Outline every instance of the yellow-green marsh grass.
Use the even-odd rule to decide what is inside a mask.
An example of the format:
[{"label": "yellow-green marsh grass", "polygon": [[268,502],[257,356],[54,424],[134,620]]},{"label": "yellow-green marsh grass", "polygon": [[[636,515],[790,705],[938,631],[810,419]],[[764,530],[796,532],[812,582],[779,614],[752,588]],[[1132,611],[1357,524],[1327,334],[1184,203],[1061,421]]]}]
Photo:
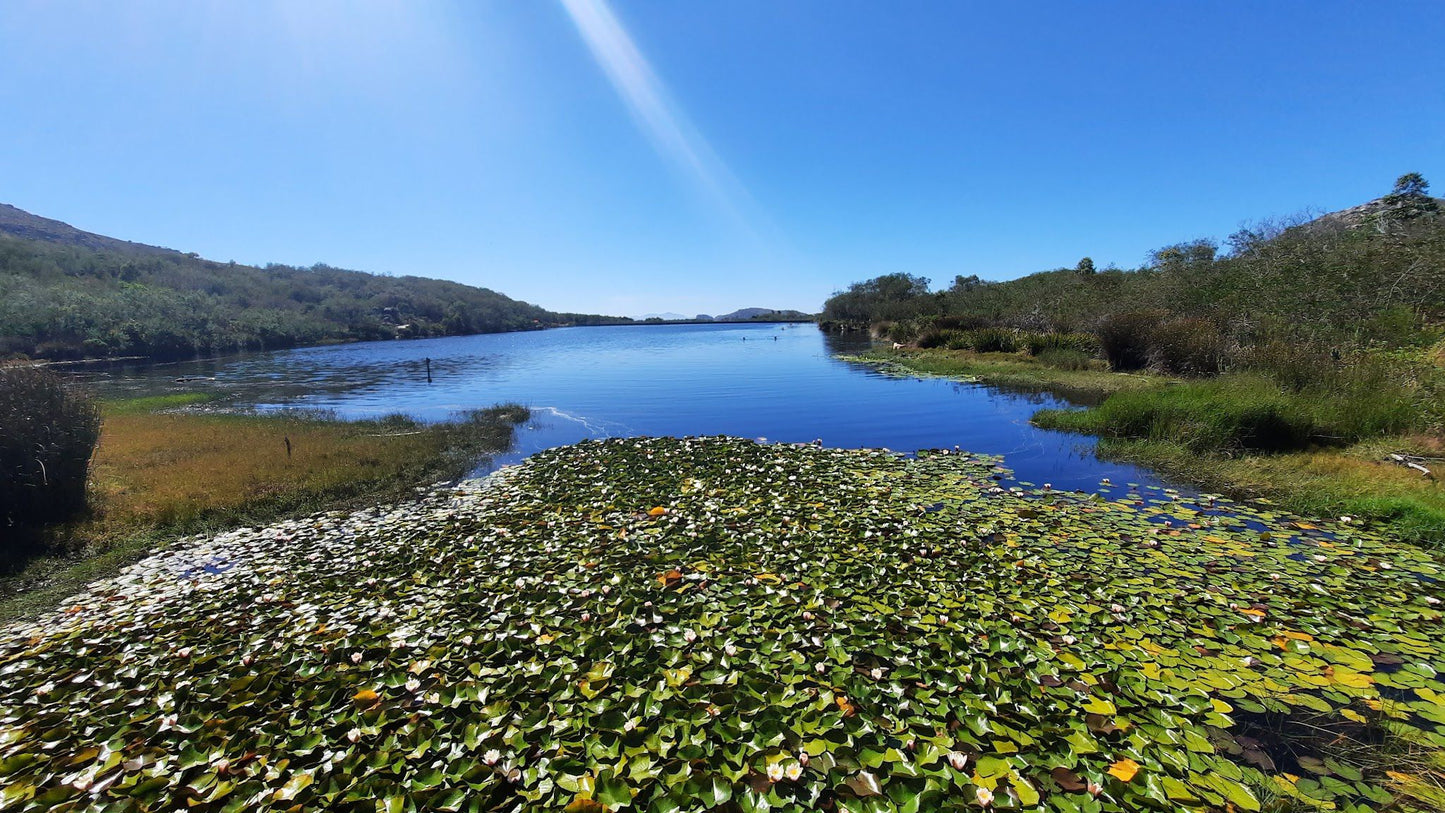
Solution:
[{"label": "yellow-green marsh grass", "polygon": [[155,411],[205,400],[184,395],[106,403],[103,428],[91,471],[91,516],[79,522],[48,529],[36,543],[41,555],[10,564],[10,573],[0,576],[0,619],[46,608],[87,582],[105,575],[176,537],[267,521],[278,517],[405,497],[415,487],[464,475],[484,456],[510,447],[515,425],[527,419],[527,409],[517,406],[495,407],[461,416],[453,422],[425,425],[398,416],[366,421],[343,421],[309,413],[237,414],[214,412]]}]

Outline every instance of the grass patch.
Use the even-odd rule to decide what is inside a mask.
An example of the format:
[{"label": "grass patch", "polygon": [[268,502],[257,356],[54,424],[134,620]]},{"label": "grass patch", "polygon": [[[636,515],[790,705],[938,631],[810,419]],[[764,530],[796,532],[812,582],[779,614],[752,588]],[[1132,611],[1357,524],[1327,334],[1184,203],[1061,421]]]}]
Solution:
[{"label": "grass patch", "polygon": [[218,395],[214,393],[198,392],[185,392],[123,399],[114,399],[103,402],[103,411],[106,416],[123,415],[133,415],[194,406],[216,400]]},{"label": "grass patch", "polygon": [[1341,445],[1410,430],[1418,412],[1408,392],[1383,380],[1374,386],[1323,390],[1287,391],[1263,375],[1233,374],[1212,379],[1184,382],[1145,391],[1120,392],[1088,411],[1043,410],[1033,420],[1041,427],[1083,432],[1109,438],[1169,441],[1195,452],[1282,451],[1303,449],[1313,445]]},{"label": "grass patch", "polygon": [[1143,465],[1173,479],[1239,499],[1266,498],[1291,511],[1309,516],[1324,517],[1348,516],[1374,523],[1390,536],[1438,549],[1445,545],[1445,488],[1438,479],[1427,479],[1418,472],[1384,461],[1389,451],[1409,451],[1416,447],[1410,438],[1377,439],[1343,448],[1308,450],[1281,454],[1236,456],[1200,455],[1176,443],[1157,440],[1101,440],[1098,453],[1105,458]]},{"label": "grass patch", "polygon": [[209,400],[205,395],[186,394],[108,403],[91,474],[91,513],[82,521],[46,528],[10,561],[0,563],[0,619],[45,608],[91,580],[129,562],[173,538],[264,522],[284,515],[301,514],[354,504],[399,499],[416,487],[466,474],[483,456],[509,448],[515,426],[529,417],[525,407],[505,406],[471,412],[447,423],[424,425],[398,415],[378,420],[344,421],[307,413],[242,414],[153,411]]},{"label": "grass patch", "polygon": [[967,350],[891,350],[877,349],[861,355],[843,357],[843,360],[871,364],[901,375],[935,376],[969,380],[1002,388],[1047,392],[1077,403],[1098,403],[1113,393],[1159,386],[1168,379],[1152,375],[1112,373],[1101,360],[1089,358],[1082,353],[1065,351],[1043,352],[1038,357],[1017,353],[980,353]]},{"label": "grass patch", "polygon": [[1436,377],[1417,375],[1414,391],[1386,366],[1366,359],[1354,364],[1322,363],[1306,379],[1291,384],[1260,373],[1229,374],[1211,379],[1181,381],[1156,375],[1111,373],[1097,360],[1082,362],[1075,353],[1055,359],[1050,351],[1033,358],[1014,354],[983,354],[938,350],[875,351],[849,360],[879,364],[900,374],[934,375],[971,380],[999,387],[1043,390],[1094,408],[1083,410],[1041,410],[1032,420],[1040,427],[1100,436],[1100,456],[1152,468],[1166,477],[1237,498],[1267,498],[1303,515],[1366,518],[1397,538],[1435,547],[1445,546],[1445,498],[1440,481],[1384,461],[1390,451],[1445,458],[1440,442],[1406,434],[1418,424],[1434,426]]}]

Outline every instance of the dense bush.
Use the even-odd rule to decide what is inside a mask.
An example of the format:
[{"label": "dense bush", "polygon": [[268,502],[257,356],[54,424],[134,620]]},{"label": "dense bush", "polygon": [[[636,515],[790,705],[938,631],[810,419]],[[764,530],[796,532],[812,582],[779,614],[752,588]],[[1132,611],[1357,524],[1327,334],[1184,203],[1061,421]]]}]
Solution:
[{"label": "dense bush", "polygon": [[1239,355],[1238,366],[1243,369],[1267,375],[1289,391],[1299,392],[1336,379],[1340,374],[1343,364],[1330,351],[1312,346],[1275,339],[1262,342],[1244,350]]},{"label": "dense bush", "polygon": [[1019,337],[1015,331],[1001,328],[984,328],[970,332],[972,349],[978,352],[1003,352],[1008,353],[1017,352],[1019,345]]},{"label": "dense bush", "polygon": [[1099,349],[1099,341],[1094,335],[1087,333],[1071,333],[1048,332],[1044,333],[1028,333],[1023,336],[1023,342],[1031,356],[1038,356],[1049,351],[1060,350],[1068,350],[1090,355],[1097,353]]},{"label": "dense bush", "polygon": [[17,366],[0,366],[0,475],[0,527],[34,525],[66,518],[84,509],[87,477],[91,456],[99,436],[100,416],[92,400],[69,389],[57,375],[37,368]]},{"label": "dense bush", "polygon": [[1049,367],[1062,370],[1079,371],[1090,369],[1093,365],[1094,360],[1091,355],[1078,350],[1062,348],[1060,349],[1050,349],[1041,351],[1036,357],[1039,362]]},{"label": "dense bush", "polygon": [[1123,391],[1110,396],[1102,405],[1086,412],[1054,414],[1048,418],[1063,418],[1058,426],[1086,431],[1107,437],[1169,441],[1198,452],[1237,449],[1263,451],[1279,451],[1307,446],[1316,428],[1311,417],[1273,384],[1264,378],[1234,377],[1139,391]]},{"label": "dense bush", "polygon": [[967,339],[967,334],[962,330],[932,328],[920,333],[916,343],[918,347],[928,349],[942,347],[956,348],[951,346]]},{"label": "dense bush", "polygon": [[1110,315],[1100,321],[1097,331],[1101,352],[1114,370],[1132,370],[1143,369],[1150,361],[1149,355],[1154,329],[1167,317],[1167,312],[1161,309],[1130,311]]},{"label": "dense bush", "polygon": [[1234,374],[1153,389],[1123,391],[1110,396],[1100,407],[1081,412],[1049,412],[1038,415],[1039,425],[1082,431],[1107,437],[1174,442],[1194,452],[1287,451],[1318,445],[1348,444],[1363,439],[1411,431],[1419,414],[1410,394],[1383,365],[1362,363],[1344,368],[1336,378],[1301,392],[1290,392],[1266,376],[1255,374]]},{"label": "dense bush", "polygon": [[1149,366],[1161,372],[1189,376],[1208,376],[1220,373],[1225,350],[1223,337],[1213,324],[1204,319],[1185,317],[1163,321],[1149,332]]}]

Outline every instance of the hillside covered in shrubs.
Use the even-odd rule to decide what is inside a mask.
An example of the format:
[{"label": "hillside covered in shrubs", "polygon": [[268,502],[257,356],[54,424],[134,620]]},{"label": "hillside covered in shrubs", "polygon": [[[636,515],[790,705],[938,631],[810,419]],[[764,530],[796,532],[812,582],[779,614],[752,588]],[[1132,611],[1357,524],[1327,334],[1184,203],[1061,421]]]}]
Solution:
[{"label": "hillside covered in shrubs", "polygon": [[271,264],[263,268],[207,260],[194,255],[96,235],[0,204],[0,358],[15,355],[51,359],[133,356],[179,358],[242,350],[274,349],[328,342],[457,335],[536,329],[550,326],[628,322],[626,318],[552,312],[490,290],[453,282],[412,276],[389,277],[319,265],[301,267]]},{"label": "hillside covered in shrubs", "polygon": [[[875,336],[910,348],[886,359],[912,370],[969,376],[994,383],[1043,386],[1097,405],[1092,410],[1046,410],[1033,418],[1037,425],[1098,435],[1106,455],[1148,465],[1179,479],[1240,496],[1268,494],[1301,511],[1361,514],[1392,522],[1398,536],[1445,544],[1445,496],[1435,480],[1413,485],[1393,476],[1391,460],[1439,469],[1445,446],[1445,203],[1427,195],[1425,180],[1411,173],[1388,196],[1321,218],[1271,222],[1240,230],[1223,247],[1205,239],[1159,248],[1139,269],[1096,269],[1091,260],[1001,283],[959,276],[947,290],[931,291],[927,279],[898,273],[858,283],[828,299],[821,320],[826,329],[870,329]],[[1149,372],[1149,376],[1121,376],[1105,386],[1110,372]]]},{"label": "hillside covered in shrubs", "polygon": [[872,327],[881,337],[922,346],[990,350],[1063,346],[1102,354],[1115,369],[1155,368],[1175,374],[1208,374],[1249,363],[1259,353],[1278,353],[1277,343],[1338,353],[1358,348],[1411,346],[1437,338],[1432,327],[1445,317],[1445,219],[1439,200],[1420,193],[1391,195],[1365,205],[1313,220],[1272,221],[1238,231],[1222,247],[1206,239],[1159,248],[1140,269],[1096,269],[1088,257],[1073,268],[1046,271],[1003,283],[958,276],[946,290],[930,291],[928,279],[897,273],[853,285],[827,301],[820,321],[831,328]]}]

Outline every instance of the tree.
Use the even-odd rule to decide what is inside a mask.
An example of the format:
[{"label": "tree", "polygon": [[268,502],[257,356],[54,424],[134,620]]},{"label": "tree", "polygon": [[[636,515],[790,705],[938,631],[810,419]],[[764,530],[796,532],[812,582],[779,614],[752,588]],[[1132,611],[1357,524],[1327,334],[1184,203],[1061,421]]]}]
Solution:
[{"label": "tree", "polygon": [[1076,273],[1083,275],[1090,275],[1094,274],[1096,270],[1093,260],[1089,257],[1085,256],[1078,263],[1075,269]]},{"label": "tree", "polygon": [[1392,196],[1424,196],[1428,194],[1429,184],[1419,172],[1412,172],[1402,175],[1396,180]]},{"label": "tree", "polygon": [[989,283],[980,278],[976,275],[962,276],[964,275],[956,275],[949,292],[959,293],[963,293],[975,290],[983,287]]}]

